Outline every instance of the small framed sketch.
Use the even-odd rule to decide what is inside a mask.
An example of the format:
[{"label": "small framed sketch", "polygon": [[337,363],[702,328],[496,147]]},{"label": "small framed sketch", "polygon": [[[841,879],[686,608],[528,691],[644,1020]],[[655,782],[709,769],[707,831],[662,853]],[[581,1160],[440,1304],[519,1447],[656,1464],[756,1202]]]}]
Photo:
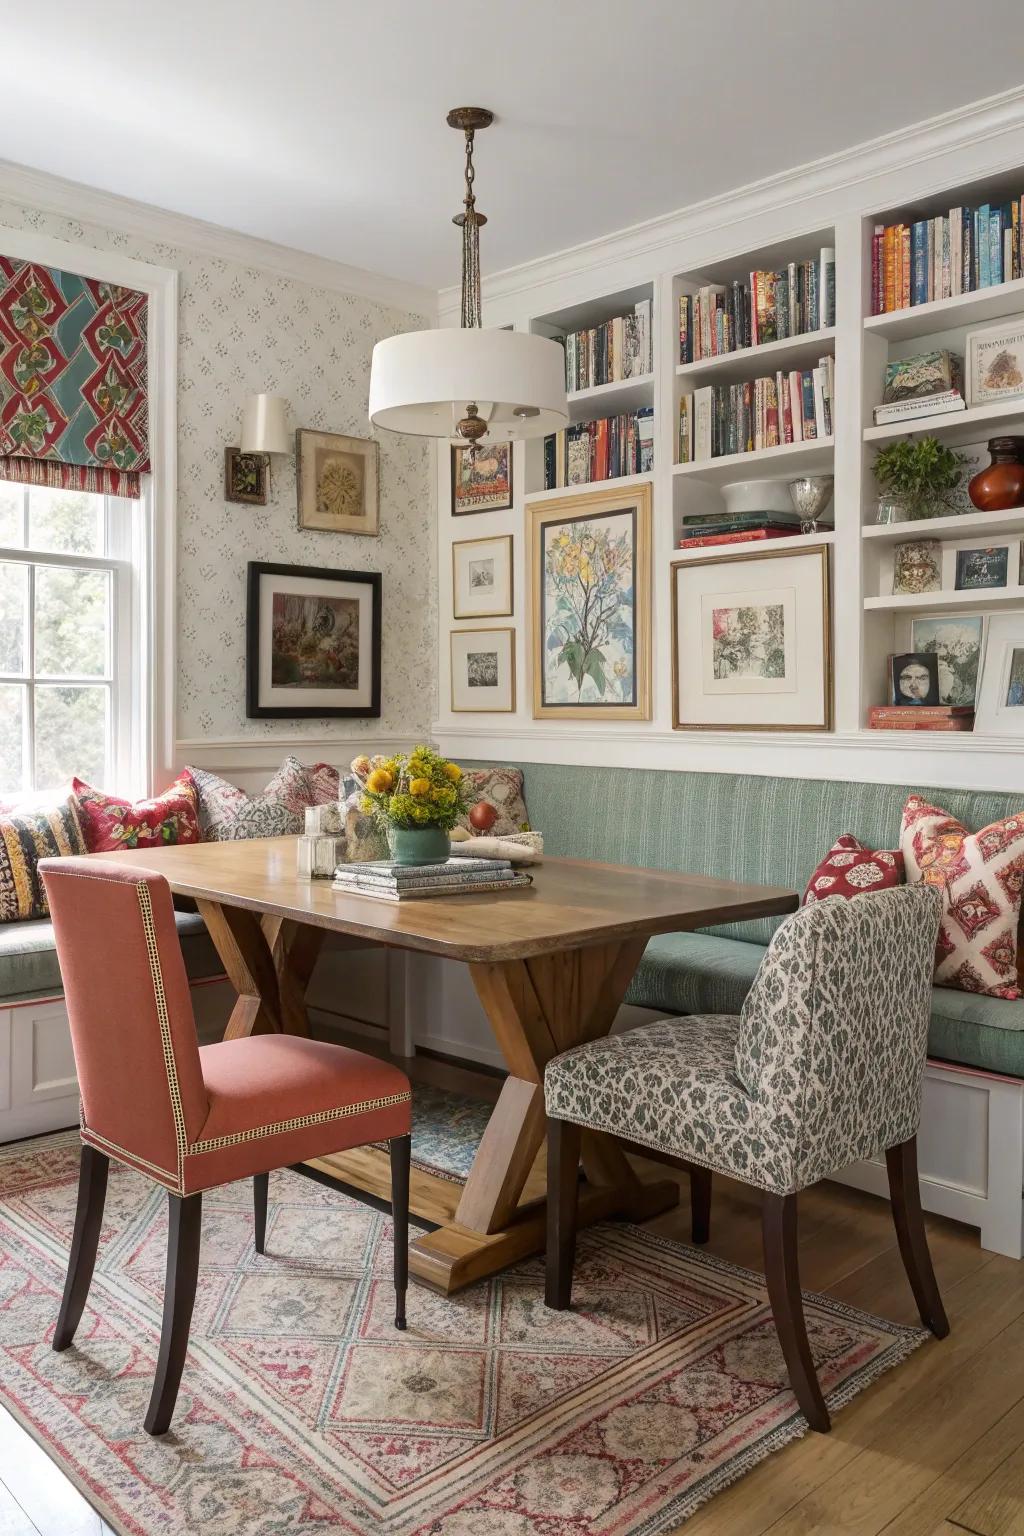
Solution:
[{"label": "small framed sketch", "polygon": [[939,591],[942,587],[942,547],[938,539],[921,539],[895,545],[893,557],[893,594],[914,595]]},{"label": "small framed sketch", "polygon": [[626,491],[601,490],[548,501],[529,509],[533,704],[534,718],[650,719],[651,625],[650,581],[651,563],[651,485],[645,482]]},{"label": "small framed sketch", "polygon": [[940,696],[938,658],[934,652],[896,654],[890,657],[890,703],[894,706],[937,706],[941,701]]},{"label": "small framed sketch", "polygon": [[238,447],[227,447],[225,451],[225,474],[224,495],[225,501],[263,506],[267,505],[269,485],[269,459],[268,455],[242,453]]},{"label": "small framed sketch", "polygon": [[509,628],[464,629],[451,632],[451,708],[453,712],[514,712],[516,705],[515,682],[515,630]]},{"label": "small framed sketch", "polygon": [[953,613],[945,616],[914,618],[911,623],[910,642],[912,652],[934,654],[938,668],[938,702],[943,705],[975,706],[984,638],[984,617],[980,615],[963,615]]},{"label": "small framed sketch", "polygon": [[296,462],[298,522],[299,529],[375,536],[379,535],[379,446],[376,441],[332,433],[299,429],[296,433]]},{"label": "small framed sketch", "polygon": [[974,732],[1001,735],[1024,735],[1024,613],[994,614],[989,620],[985,659],[979,691]]},{"label": "small framed sketch", "polygon": [[474,451],[460,446],[451,449],[451,515],[458,516],[511,509],[513,502],[513,459],[511,442],[480,444]]},{"label": "small framed sketch", "polygon": [[381,574],[314,567],[252,562],[248,566],[247,637],[247,717],[257,718],[378,717],[381,712]]},{"label": "small framed sketch", "polygon": [[1018,316],[1014,319],[996,326],[968,333],[966,339],[967,365],[967,406],[972,407],[1024,397],[1024,318]]},{"label": "small framed sketch", "polygon": [[796,553],[775,551],[678,562],[672,566],[673,646],[673,727],[680,730],[830,730],[833,692],[828,547],[814,546]]},{"label": "small framed sketch", "polygon": [[457,620],[470,618],[511,616],[513,608],[512,535],[479,540],[456,541],[452,546],[453,617]]}]

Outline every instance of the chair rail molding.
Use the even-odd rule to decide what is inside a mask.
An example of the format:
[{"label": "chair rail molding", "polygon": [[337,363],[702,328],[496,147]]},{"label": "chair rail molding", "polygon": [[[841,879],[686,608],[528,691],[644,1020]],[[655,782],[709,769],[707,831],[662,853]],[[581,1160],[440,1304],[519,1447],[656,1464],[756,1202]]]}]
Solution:
[{"label": "chair rail molding", "polygon": [[286,755],[295,754],[304,761],[325,760],[336,766],[346,766],[356,755],[390,755],[411,750],[417,743],[413,737],[388,734],[368,734],[364,735],[285,736],[214,738],[180,738],[175,742],[174,763],[177,768],[189,764],[215,772],[275,770]]}]

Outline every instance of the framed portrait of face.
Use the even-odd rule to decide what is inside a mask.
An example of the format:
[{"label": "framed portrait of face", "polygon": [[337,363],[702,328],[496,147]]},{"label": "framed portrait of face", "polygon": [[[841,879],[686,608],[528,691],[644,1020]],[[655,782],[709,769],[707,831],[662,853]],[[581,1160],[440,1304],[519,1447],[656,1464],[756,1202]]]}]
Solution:
[{"label": "framed portrait of face", "polygon": [[898,654],[890,658],[891,680],[891,703],[895,706],[933,706],[941,703],[939,680],[939,665],[936,653],[930,651]]}]

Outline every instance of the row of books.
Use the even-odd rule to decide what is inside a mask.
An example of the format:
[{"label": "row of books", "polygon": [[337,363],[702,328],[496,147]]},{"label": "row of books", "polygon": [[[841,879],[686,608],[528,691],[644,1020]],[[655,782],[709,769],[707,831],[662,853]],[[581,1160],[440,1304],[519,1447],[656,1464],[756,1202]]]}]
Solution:
[{"label": "row of books", "polygon": [[874,706],[869,711],[868,727],[875,730],[899,730],[945,732],[963,732],[972,731],[974,727],[975,711],[972,706],[936,705]]},{"label": "row of books", "polygon": [[700,462],[725,455],[748,452],[812,439],[831,438],[833,431],[834,357],[823,357],[815,369],[794,370],[735,384],[703,387],[681,397],[679,409],[678,463]]},{"label": "row of books", "polygon": [[571,426],[544,439],[544,489],[551,489],[651,471],[654,465],[654,407],[642,407],[634,413],[599,419]]},{"label": "row of books", "polygon": [[793,537],[801,532],[798,513],[754,512],[744,513],[704,513],[690,514],[683,517],[678,547],[685,550],[713,546],[765,541],[782,537]]},{"label": "row of books", "polygon": [[817,260],[789,263],[784,271],[751,271],[748,284],[735,279],[731,285],[705,284],[694,294],[679,296],[679,362],[686,365],[738,350],[814,332],[835,325],[835,254],[832,248],[823,248]]},{"label": "row of books", "polygon": [[481,894],[530,886],[532,882],[530,875],[516,871],[509,860],[459,857],[451,857],[443,864],[397,865],[388,860],[338,865],[334,875],[333,890],[391,901],[464,894]]},{"label": "row of books", "polygon": [[984,204],[974,209],[962,206],[950,209],[948,215],[887,226],[875,225],[872,246],[872,314],[886,313],[995,286],[1024,276],[1024,237],[1022,233],[1022,198],[999,206]]},{"label": "row of books", "polygon": [[635,305],[633,314],[615,317],[598,326],[567,334],[564,339],[567,392],[571,392],[650,374],[653,368],[652,300],[646,298]]}]

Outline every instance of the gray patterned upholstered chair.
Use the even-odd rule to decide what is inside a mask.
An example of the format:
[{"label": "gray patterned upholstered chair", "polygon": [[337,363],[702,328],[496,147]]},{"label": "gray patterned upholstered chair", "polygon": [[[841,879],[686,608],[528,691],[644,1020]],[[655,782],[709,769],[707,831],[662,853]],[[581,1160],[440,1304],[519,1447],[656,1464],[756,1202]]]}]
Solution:
[{"label": "gray patterned upholstered chair", "polygon": [[793,1389],[812,1428],[825,1432],[831,1425],[808,1345],[798,1278],[796,1192],[858,1160],[886,1152],[892,1205],[900,1250],[923,1322],[940,1338],[949,1330],[931,1265],[920,1206],[916,1151],[940,899],[935,889],[909,886],[848,899],[833,898],[803,908],[787,920],[772,939],[740,1016],[702,1016],[664,1020],[580,1046],[550,1061],[545,1074],[546,1111],[549,1118],[547,1305],[564,1309],[570,1302],[575,1241],[579,1151],[582,1127],[609,1132],[632,1143],[762,1189],[766,1282]]}]

